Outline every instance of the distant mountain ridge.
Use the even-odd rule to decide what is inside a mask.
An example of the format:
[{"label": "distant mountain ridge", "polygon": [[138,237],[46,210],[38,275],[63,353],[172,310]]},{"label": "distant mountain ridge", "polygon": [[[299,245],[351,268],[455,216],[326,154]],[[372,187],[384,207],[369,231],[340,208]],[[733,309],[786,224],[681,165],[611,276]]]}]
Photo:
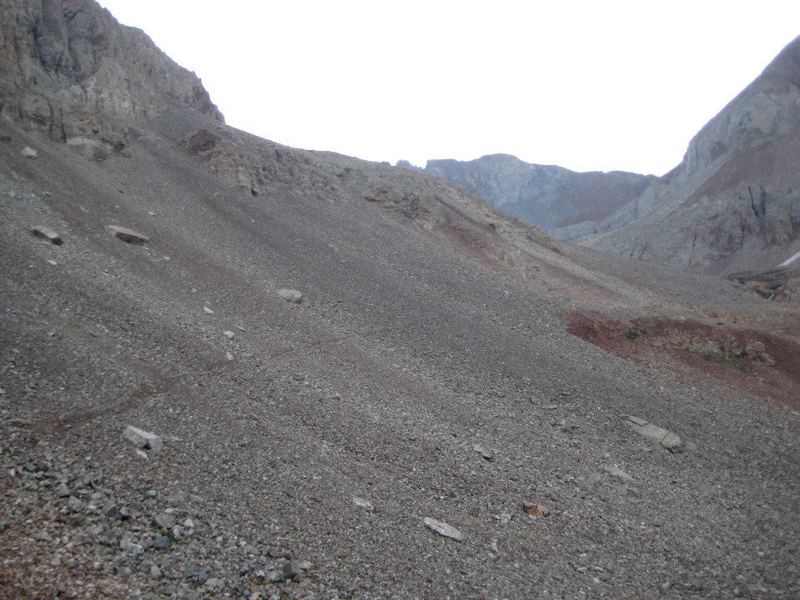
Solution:
[{"label": "distant mountain ridge", "polygon": [[546,228],[555,237],[649,261],[673,264],[711,273],[729,273],[743,270],[772,268],[800,249],[800,56],[800,37],[796,38],[770,64],[763,73],[726,106],[690,142],[682,162],[662,178],[625,173],[576,173],[554,166],[530,165],[508,155],[487,156],[473,161],[430,160],[425,170],[452,182],[521,219]]},{"label": "distant mountain ridge", "polygon": [[428,161],[425,170],[455,184],[498,207],[508,214],[547,229],[553,229],[587,221],[600,221],[640,195],[655,177],[623,172],[575,172],[558,166],[530,164],[508,154],[495,154],[464,162],[446,159]]}]

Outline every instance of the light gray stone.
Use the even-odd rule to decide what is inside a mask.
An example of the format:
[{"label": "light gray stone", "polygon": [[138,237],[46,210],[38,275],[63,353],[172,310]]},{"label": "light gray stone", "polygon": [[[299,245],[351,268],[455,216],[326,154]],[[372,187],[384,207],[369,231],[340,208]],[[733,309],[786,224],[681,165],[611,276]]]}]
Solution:
[{"label": "light gray stone", "polygon": [[46,226],[36,226],[32,228],[31,233],[35,236],[43,239],[48,241],[53,244],[59,246],[63,244],[63,241],[61,237],[57,232],[50,228]]},{"label": "light gray stone", "polygon": [[303,295],[300,291],[287,288],[280,288],[277,292],[278,296],[288,302],[298,304],[303,301]]},{"label": "light gray stone", "polygon": [[672,452],[677,452],[682,446],[682,442],[679,436],[663,428],[638,417],[632,416],[627,416],[625,420],[626,424],[632,429],[644,437],[658,444]]},{"label": "light gray stone", "polygon": [[464,535],[456,528],[444,522],[439,521],[429,517],[424,518],[424,525],[432,531],[442,536],[459,541],[464,541]]},{"label": "light gray stone", "polygon": [[123,432],[123,436],[134,444],[138,449],[149,449],[157,452],[161,450],[163,446],[163,441],[161,437],[153,433],[128,425]]}]

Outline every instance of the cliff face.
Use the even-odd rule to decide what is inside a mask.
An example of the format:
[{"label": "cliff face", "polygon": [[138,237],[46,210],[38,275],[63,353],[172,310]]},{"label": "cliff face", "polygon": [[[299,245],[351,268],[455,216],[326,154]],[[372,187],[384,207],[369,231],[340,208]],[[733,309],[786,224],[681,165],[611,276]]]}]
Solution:
[{"label": "cliff face", "polygon": [[561,237],[582,237],[584,244],[647,260],[676,264],[711,272],[724,272],[772,267],[800,249],[800,171],[797,167],[800,156],[800,41],[799,37],[783,50],[761,75],[732,101],[693,138],[681,164],[661,180],[652,183],[637,200],[622,208],[599,224],[584,224],[561,231]]},{"label": "cliff face", "polygon": [[137,29],[121,26],[110,13],[89,0],[1,0],[0,5],[0,117],[23,123],[28,128],[45,130],[51,138],[80,148],[100,160],[110,152],[123,150],[129,141],[130,129],[141,119],[154,116],[175,103],[211,116],[221,122],[223,118],[197,77],[161,53],[146,34]]},{"label": "cliff face", "polygon": [[498,154],[486,156],[472,161],[438,160],[427,161],[426,171],[451,182],[498,207],[508,214],[548,229],[552,229],[586,221],[599,221],[637,197],[656,178],[625,172],[602,173],[598,172],[578,173],[561,167],[530,164],[509,155]]}]

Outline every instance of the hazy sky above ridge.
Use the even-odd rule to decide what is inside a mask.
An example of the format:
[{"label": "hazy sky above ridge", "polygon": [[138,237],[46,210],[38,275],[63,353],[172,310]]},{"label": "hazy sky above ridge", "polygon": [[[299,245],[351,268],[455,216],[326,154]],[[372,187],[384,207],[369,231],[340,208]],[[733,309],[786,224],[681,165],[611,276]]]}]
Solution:
[{"label": "hazy sky above ridge", "polygon": [[169,56],[199,75],[229,124],[283,144],[310,149],[330,150],[374,161],[406,159],[423,166],[429,158],[471,159],[497,152],[513,154],[528,162],[559,165],[576,170],[625,170],[662,175],[680,161],[691,137],[769,63],[800,31],[800,2],[769,0],[759,2],[687,1],[531,1],[371,0],[211,1],[197,0],[100,0],[122,23],[144,29]]}]

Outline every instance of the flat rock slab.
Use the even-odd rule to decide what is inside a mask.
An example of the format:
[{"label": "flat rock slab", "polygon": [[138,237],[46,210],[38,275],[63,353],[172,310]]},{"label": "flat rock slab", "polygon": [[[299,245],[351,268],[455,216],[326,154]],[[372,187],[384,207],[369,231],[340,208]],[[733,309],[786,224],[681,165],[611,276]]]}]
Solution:
[{"label": "flat rock slab", "polygon": [[143,234],[127,228],[114,225],[107,226],[108,228],[115,237],[127,243],[138,245],[143,245],[149,241],[149,238]]},{"label": "flat rock slab", "polygon": [[139,449],[149,449],[158,452],[163,446],[163,441],[161,437],[153,433],[128,425],[123,432],[123,436],[134,444]]},{"label": "flat rock slab", "polygon": [[52,229],[48,227],[44,226],[37,226],[32,228],[31,233],[36,237],[46,240],[55,245],[59,246],[63,244],[63,241],[59,234]]},{"label": "flat rock slab", "polygon": [[427,517],[424,520],[424,525],[432,531],[444,537],[450,538],[459,541],[464,541],[464,535],[456,528],[446,523]]},{"label": "flat rock slab", "polygon": [[639,434],[646,438],[659,444],[671,452],[678,452],[682,446],[682,440],[674,433],[638,417],[632,416],[627,416],[625,420],[626,424]]},{"label": "flat rock slab", "polygon": [[616,465],[603,465],[601,469],[608,474],[626,483],[633,481],[633,477],[625,472]]},{"label": "flat rock slab", "polygon": [[300,304],[303,300],[303,294],[299,291],[287,288],[280,288],[277,292],[278,296],[288,302],[293,303]]}]

